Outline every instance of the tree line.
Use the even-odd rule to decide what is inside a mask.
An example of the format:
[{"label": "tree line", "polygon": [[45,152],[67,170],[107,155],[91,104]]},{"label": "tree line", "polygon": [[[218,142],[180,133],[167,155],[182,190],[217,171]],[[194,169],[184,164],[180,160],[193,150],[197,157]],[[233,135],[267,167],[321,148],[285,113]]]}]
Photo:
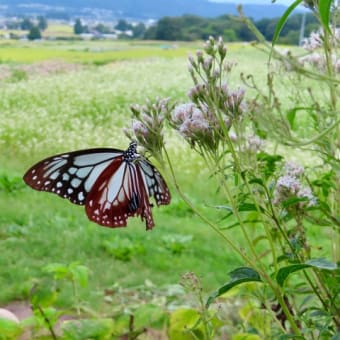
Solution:
[{"label": "tree line", "polygon": [[[119,20],[115,25],[110,25],[106,23],[97,23],[92,26],[84,25],[80,19],[77,19],[74,24],[74,33],[77,35],[84,33],[93,33],[102,34],[117,33],[118,38],[123,39],[137,39],[154,40],[177,41],[186,41],[205,40],[210,36],[222,36],[224,40],[228,42],[241,41],[248,41],[255,40],[255,37],[246,25],[236,16],[226,14],[215,18],[208,18],[192,15],[185,15],[177,17],[164,17],[152,26],[146,27],[144,23],[131,23],[123,19]],[[48,24],[45,17],[39,16],[35,20],[27,18],[17,21],[10,21],[6,24],[9,29],[20,29],[29,31],[28,36],[29,39],[41,39],[41,31],[45,30]],[[280,35],[279,43],[288,44],[299,44],[299,39],[302,20],[302,14],[295,14],[288,19]],[[269,18],[253,21],[253,23],[268,41],[272,40],[279,18],[267,19]],[[318,29],[318,23],[316,18],[311,13],[305,14],[305,36]]]},{"label": "tree line", "polygon": [[[154,40],[167,40],[171,41],[175,40],[184,41],[205,40],[210,36],[222,36],[225,41],[233,42],[234,41],[250,41],[256,38],[248,28],[237,16],[225,15],[215,18],[207,18],[191,15],[185,15],[178,17],[163,17],[153,26],[149,27],[145,32],[143,38]],[[302,14],[295,14],[289,18],[280,35],[279,43],[290,44],[298,44],[302,20]],[[272,19],[262,19],[257,21],[253,21],[254,24],[268,41],[272,40],[279,17]],[[305,36],[309,35],[311,31],[317,30],[319,26],[317,20],[313,15],[308,13],[305,18]]]}]

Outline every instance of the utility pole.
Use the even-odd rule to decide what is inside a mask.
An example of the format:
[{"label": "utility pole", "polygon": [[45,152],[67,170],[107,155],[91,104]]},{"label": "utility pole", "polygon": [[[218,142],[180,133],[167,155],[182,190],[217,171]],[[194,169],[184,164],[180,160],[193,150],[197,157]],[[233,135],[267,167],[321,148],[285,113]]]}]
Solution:
[{"label": "utility pole", "polygon": [[305,29],[306,14],[305,10],[302,14],[302,18],[300,31],[299,40],[299,46],[301,46],[303,42]]}]

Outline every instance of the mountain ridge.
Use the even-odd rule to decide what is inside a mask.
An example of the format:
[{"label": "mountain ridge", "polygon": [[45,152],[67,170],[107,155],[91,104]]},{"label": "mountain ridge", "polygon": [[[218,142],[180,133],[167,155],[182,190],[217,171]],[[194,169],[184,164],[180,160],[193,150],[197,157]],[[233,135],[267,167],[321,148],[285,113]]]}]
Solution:
[{"label": "mountain ridge", "polygon": [[[226,14],[237,15],[237,3],[228,3],[210,2],[207,0],[195,0],[194,5],[192,0],[172,0],[170,6],[163,0],[126,0],[122,1],[102,0],[5,0],[1,0],[0,7],[0,13],[3,15],[16,14],[25,15],[42,14],[49,12],[65,12],[70,14],[70,16],[89,16],[92,8],[94,13],[104,11],[106,16],[114,18],[157,19],[166,16],[178,16],[186,14],[191,14],[206,17],[214,17]],[[263,18],[271,18],[281,16],[288,7],[276,4],[245,4],[243,7],[244,13],[256,20]]]}]

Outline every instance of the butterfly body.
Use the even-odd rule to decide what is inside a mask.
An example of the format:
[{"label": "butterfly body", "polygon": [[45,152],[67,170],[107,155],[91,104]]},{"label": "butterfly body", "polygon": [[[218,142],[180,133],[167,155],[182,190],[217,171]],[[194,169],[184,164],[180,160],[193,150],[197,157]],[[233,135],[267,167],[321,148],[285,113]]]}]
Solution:
[{"label": "butterfly body", "polygon": [[103,148],[81,150],[57,155],[42,160],[29,169],[24,176],[24,181],[34,189],[41,191],[48,191],[70,200],[73,204],[84,205],[88,218],[101,225],[109,227],[119,227],[126,226],[128,217],[141,216],[142,220],[146,219],[146,228],[151,229],[154,225],[149,198],[154,197],[157,205],[169,204],[171,199],[170,193],[164,180],[156,168],[146,159],[137,153],[137,146],[136,142],[132,142],[126,151],[117,149]]}]

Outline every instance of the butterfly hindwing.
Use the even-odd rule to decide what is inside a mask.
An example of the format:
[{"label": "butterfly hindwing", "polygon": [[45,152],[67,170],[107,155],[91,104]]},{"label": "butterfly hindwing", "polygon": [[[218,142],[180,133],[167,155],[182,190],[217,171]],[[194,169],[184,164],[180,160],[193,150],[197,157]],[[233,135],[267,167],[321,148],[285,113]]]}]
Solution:
[{"label": "butterfly hindwing", "polygon": [[29,169],[24,176],[24,181],[34,189],[41,191],[46,191],[51,192],[68,199],[73,203],[80,205],[84,205],[87,196],[94,184],[97,178],[104,169],[109,166],[113,159],[122,157],[123,151],[115,149],[103,149],[90,149],[61,154],[44,159]]},{"label": "butterfly hindwing", "polygon": [[126,161],[120,162],[117,160],[113,160],[112,164],[107,168],[103,172],[98,178],[87,198],[86,203],[86,211],[89,219],[101,225],[109,227],[117,227],[126,226],[128,217],[139,215],[146,219],[147,229],[153,228],[154,224],[147,193],[144,183],[141,171],[137,165]]},{"label": "butterfly hindwing", "polygon": [[165,181],[157,169],[146,159],[143,159],[138,162],[142,171],[148,191],[149,197],[153,196],[155,200],[157,205],[166,205],[170,203],[171,197],[170,193]]}]

